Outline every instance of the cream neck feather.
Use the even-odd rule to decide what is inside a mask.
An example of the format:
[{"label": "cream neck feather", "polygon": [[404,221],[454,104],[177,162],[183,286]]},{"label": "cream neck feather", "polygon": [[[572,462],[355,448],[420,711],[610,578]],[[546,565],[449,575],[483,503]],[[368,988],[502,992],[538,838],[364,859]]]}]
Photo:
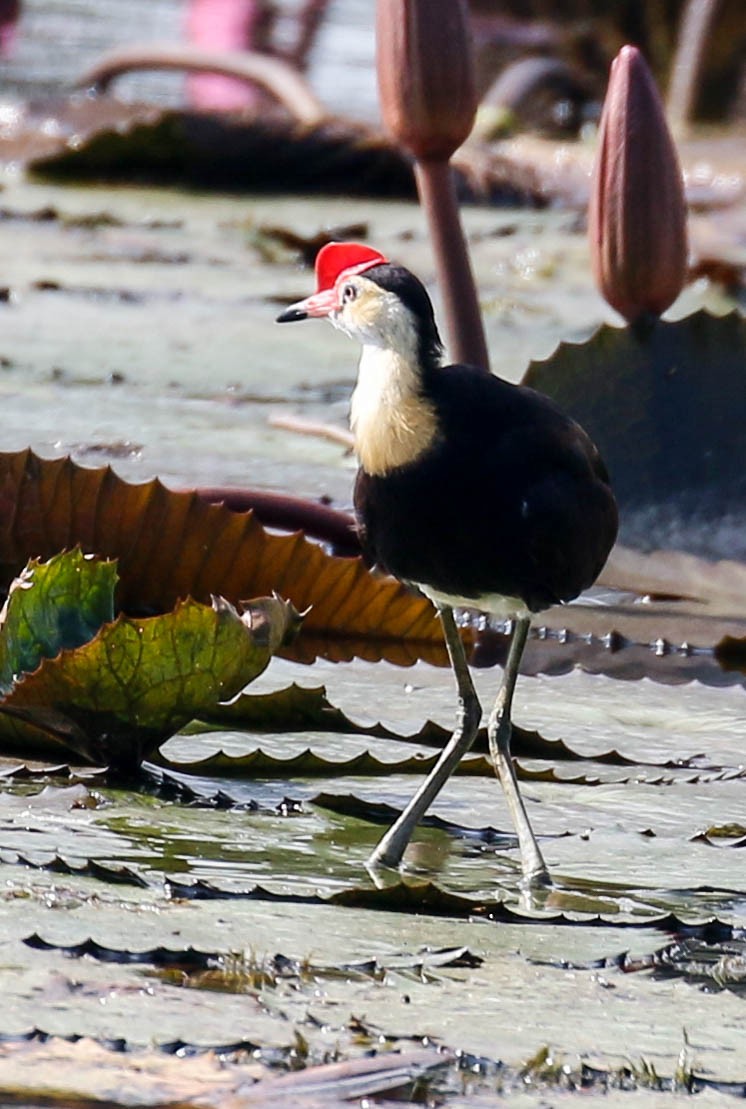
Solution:
[{"label": "cream neck feather", "polygon": [[396,468],[413,462],[429,448],[438,435],[437,417],[433,404],[421,395],[421,384],[415,361],[415,352],[410,349],[405,352],[367,343],[363,348],[356,386],[351,399],[350,425],[353,433],[356,453],[363,469],[371,475],[382,476]]}]

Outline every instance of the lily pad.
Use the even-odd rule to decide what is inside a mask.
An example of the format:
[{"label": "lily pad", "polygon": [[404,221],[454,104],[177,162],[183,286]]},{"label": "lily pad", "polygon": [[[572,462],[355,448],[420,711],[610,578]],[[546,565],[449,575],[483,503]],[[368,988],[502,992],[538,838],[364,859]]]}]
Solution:
[{"label": "lily pad", "polygon": [[746,452],[746,393],[743,374],[746,361],[746,320],[737,311],[720,318],[702,311],[678,322],[656,321],[645,329],[602,327],[584,344],[562,343],[548,360],[532,363],[522,382],[550,395],[589,432],[604,456],[621,509],[621,542],[645,550],[666,547],[712,557],[746,557],[746,542],[742,525],[746,509],[746,476],[741,462]]},{"label": "lily pad", "polygon": [[116,577],[116,565],[86,556],[78,549],[72,553],[55,556],[46,563],[34,560],[13,583],[3,612],[0,616],[2,631],[0,638],[0,692],[9,693],[16,675],[35,670],[43,658],[53,658],[60,650],[75,648],[90,640],[103,624],[114,620],[113,600]]},{"label": "lily pad", "polygon": [[122,616],[113,621],[115,567],[86,560],[78,550],[54,558],[45,565],[34,563],[12,587],[2,629],[2,670],[6,677],[5,695],[0,703],[0,740],[6,748],[26,751],[27,745],[62,744],[87,761],[133,770],[145,756],[189,720],[235,694],[265,669],[269,660],[297,621],[292,606],[276,598],[259,599],[242,614],[222,598],[213,598],[210,606],[188,599],[177,604],[173,612],[144,619]]},{"label": "lily pad", "polygon": [[170,491],[157,480],[131,485],[108,468],[84,468],[67,459],[43,460],[27,449],[16,453],[0,453],[0,586],[9,584],[30,558],[48,558],[78,543],[84,552],[118,560],[117,608],[133,615],[166,612],[187,595],[206,604],[215,593],[235,605],[245,598],[281,593],[307,616],[293,654],[308,663],[322,653],[341,661],[359,655],[410,664],[423,654],[433,661],[446,662],[441,629],[432,604],[389,577],[369,573],[360,558],[335,558],[300,534],[278,535],[267,532],[252,512],[233,512],[222,505],[208,504],[195,493]]}]

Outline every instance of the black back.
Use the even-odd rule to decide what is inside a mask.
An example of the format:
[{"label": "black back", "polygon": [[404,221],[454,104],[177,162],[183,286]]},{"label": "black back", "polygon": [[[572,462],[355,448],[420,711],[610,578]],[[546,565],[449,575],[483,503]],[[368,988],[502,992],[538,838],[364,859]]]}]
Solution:
[{"label": "black back", "polygon": [[603,462],[587,435],[545,396],[467,366],[436,367],[429,363],[422,389],[435,405],[441,430],[437,442],[414,462],[378,478],[359,470],[354,492],[362,543],[370,559],[397,577],[469,600],[489,593],[520,597],[533,612],[572,598],[592,584],[602,568],[617,533],[617,510]]}]

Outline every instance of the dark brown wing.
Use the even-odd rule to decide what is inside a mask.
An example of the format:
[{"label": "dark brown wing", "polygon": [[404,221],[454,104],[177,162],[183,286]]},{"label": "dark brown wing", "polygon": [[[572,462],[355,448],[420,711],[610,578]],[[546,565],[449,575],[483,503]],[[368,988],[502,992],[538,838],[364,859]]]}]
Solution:
[{"label": "dark brown wing", "polygon": [[369,557],[395,576],[468,599],[491,593],[521,597],[532,611],[572,598],[596,580],[617,534],[617,511],[603,463],[586,434],[542,395],[465,367],[451,366],[438,371],[426,385],[437,406],[442,434],[436,446],[413,463],[381,478],[359,473],[354,497],[363,543]]}]

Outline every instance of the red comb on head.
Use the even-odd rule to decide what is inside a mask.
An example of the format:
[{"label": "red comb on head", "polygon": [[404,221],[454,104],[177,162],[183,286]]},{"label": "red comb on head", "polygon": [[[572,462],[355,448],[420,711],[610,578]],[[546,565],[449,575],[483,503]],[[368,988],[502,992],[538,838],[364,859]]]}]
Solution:
[{"label": "red comb on head", "polygon": [[315,268],[317,283],[317,292],[333,288],[341,273],[359,274],[376,265],[387,263],[388,259],[379,252],[363,244],[343,242],[333,242],[325,245],[319,252],[316,259]]}]

